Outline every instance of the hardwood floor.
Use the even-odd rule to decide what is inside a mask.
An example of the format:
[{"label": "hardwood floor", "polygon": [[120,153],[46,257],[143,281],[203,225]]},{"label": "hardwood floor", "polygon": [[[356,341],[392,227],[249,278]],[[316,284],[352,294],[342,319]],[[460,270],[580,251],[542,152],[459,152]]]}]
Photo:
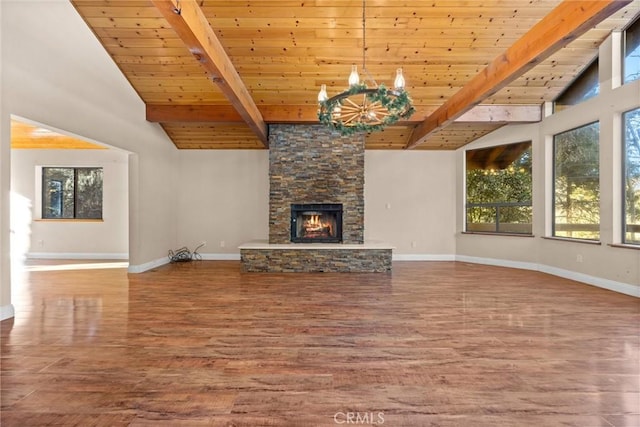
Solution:
[{"label": "hardwood floor", "polygon": [[537,272],[450,262],[395,262],[393,274],[274,274],[240,273],[239,262],[204,261],[163,266],[149,273],[130,275],[117,265],[64,267],[60,265],[31,266],[14,290],[15,320],[1,322],[1,426],[326,426],[349,425],[429,426],[640,426],[640,300]]}]

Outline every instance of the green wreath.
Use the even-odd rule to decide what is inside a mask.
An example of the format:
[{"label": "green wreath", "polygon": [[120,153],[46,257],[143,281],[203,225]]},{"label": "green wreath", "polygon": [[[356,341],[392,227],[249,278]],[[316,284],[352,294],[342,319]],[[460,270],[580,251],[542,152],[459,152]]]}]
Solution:
[{"label": "green wreath", "polygon": [[[319,103],[318,117],[320,122],[331,126],[337,130],[343,135],[350,135],[361,132],[370,132],[379,131],[401,119],[409,118],[415,111],[411,99],[406,91],[390,91],[383,84],[375,89],[368,89],[365,83],[352,86],[339,97],[334,97]],[[378,102],[391,113],[382,119],[380,123],[373,125],[360,122],[353,125],[345,125],[339,122],[334,122],[332,118],[332,113],[337,106],[342,106],[342,100],[348,97],[361,93],[366,93],[367,99],[371,102]]]}]

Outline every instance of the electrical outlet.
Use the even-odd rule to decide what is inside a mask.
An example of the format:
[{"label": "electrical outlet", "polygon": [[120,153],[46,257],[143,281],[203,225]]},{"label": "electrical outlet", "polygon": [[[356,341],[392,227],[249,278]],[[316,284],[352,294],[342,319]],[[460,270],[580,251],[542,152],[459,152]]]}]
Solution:
[{"label": "electrical outlet", "polygon": [[226,244],[225,241],[220,241],[220,247],[223,248],[224,248]]},{"label": "electrical outlet", "polygon": [[417,247],[417,243],[416,241],[412,241],[411,243],[411,247],[413,248]]},{"label": "electrical outlet", "polygon": [[577,254],[576,256],[576,260],[578,263],[582,263],[583,261],[583,256],[581,254]]}]

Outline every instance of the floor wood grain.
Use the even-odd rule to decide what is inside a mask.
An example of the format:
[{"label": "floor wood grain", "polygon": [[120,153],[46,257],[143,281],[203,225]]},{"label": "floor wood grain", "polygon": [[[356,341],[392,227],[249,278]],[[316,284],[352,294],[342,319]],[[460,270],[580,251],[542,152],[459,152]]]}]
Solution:
[{"label": "floor wood grain", "polygon": [[14,292],[15,320],[1,322],[1,426],[321,426],[352,425],[424,426],[640,426],[640,300],[542,273],[455,262],[395,262],[392,274],[274,274],[240,273],[239,262],[201,261],[168,265],[143,274],[129,275],[120,264],[42,262],[17,275]]}]

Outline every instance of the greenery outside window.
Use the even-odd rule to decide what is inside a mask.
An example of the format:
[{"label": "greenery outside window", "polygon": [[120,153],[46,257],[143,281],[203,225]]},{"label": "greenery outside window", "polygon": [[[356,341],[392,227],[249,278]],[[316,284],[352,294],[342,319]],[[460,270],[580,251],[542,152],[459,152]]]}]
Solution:
[{"label": "greenery outside window", "polygon": [[640,244],[640,108],[627,112],[623,115],[624,133],[624,146],[623,153],[624,161],[623,165],[624,211],[625,213],[623,243],[630,244]]},{"label": "greenery outside window", "polygon": [[518,234],[532,234],[532,167],[531,142],[524,142],[466,151],[466,232]]},{"label": "greenery outside window", "polygon": [[624,63],[623,67],[624,73],[623,82],[626,83],[640,79],[640,19],[635,19],[637,20],[627,28],[624,34]]},{"label": "greenery outside window", "polygon": [[554,136],[554,168],[553,191],[554,197],[553,236],[568,238],[592,240],[599,240],[600,236],[599,226],[600,222],[599,210],[600,198],[599,175],[599,123],[596,122],[585,126],[558,134]]},{"label": "greenery outside window", "polygon": [[560,111],[570,106],[578,104],[599,94],[599,78],[598,74],[599,70],[598,57],[592,63],[583,70],[577,78],[572,81],[554,101],[554,111]]},{"label": "greenery outside window", "polygon": [[102,168],[46,167],[42,167],[42,219],[102,219],[103,172]]}]

